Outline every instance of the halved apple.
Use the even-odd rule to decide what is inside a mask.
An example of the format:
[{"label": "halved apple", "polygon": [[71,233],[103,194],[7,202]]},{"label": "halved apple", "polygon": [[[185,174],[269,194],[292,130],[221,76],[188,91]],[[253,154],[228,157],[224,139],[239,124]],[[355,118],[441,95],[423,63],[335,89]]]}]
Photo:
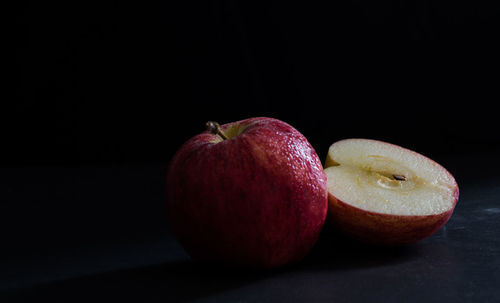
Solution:
[{"label": "halved apple", "polygon": [[346,139],[334,143],[329,149],[325,167],[329,197],[328,215],[331,222],[344,233],[364,242],[386,245],[400,245],[413,243],[431,235],[441,228],[449,219],[458,200],[459,192],[458,186],[453,176],[442,166],[420,154],[396,145],[379,141],[366,139]]}]

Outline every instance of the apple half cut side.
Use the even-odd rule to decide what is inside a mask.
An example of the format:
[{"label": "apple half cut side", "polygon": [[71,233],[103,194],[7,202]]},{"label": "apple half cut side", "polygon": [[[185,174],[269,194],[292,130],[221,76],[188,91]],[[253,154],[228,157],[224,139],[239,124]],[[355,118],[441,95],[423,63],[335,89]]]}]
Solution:
[{"label": "apple half cut side", "polygon": [[402,147],[385,142],[367,139],[346,139],[337,142],[330,146],[325,164],[325,171],[329,196],[328,216],[330,221],[345,234],[366,243],[385,245],[402,245],[414,243],[433,234],[443,226],[451,216],[459,196],[458,186],[453,176],[443,167],[427,157]]}]

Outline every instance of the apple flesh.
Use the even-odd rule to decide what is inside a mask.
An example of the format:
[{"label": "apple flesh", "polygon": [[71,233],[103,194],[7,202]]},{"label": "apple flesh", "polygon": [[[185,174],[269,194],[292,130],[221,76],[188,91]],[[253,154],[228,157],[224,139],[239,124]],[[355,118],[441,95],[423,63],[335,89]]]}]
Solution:
[{"label": "apple flesh", "polygon": [[346,139],[334,143],[329,149],[325,167],[329,197],[328,217],[331,222],[344,233],[363,242],[384,245],[401,245],[414,243],[431,235],[441,228],[449,219],[458,200],[459,192],[458,186],[452,175],[443,167],[422,155],[402,147],[380,141],[364,139]]},{"label": "apple flesh", "polygon": [[315,151],[303,135],[287,123],[272,118],[253,118],[220,126],[214,123],[208,123],[209,130],[190,139],[177,151],[170,164],[167,177],[167,208],[169,221],[178,240],[193,259],[235,267],[258,269],[277,267],[302,259],[310,250],[316,242],[325,220],[327,212],[327,196],[326,179],[321,162]]}]

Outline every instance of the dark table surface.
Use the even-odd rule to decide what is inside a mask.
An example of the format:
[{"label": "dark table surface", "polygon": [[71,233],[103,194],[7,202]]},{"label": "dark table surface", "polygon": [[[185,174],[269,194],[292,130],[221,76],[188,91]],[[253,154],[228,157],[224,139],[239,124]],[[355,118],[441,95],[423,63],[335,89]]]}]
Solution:
[{"label": "dark table surface", "polygon": [[257,273],[223,270],[194,263],[184,252],[171,233],[163,214],[163,188],[166,166],[161,164],[62,168],[52,167],[3,168],[0,176],[3,208],[2,230],[3,248],[0,275],[0,302],[25,302],[49,300],[53,302],[87,302],[99,300],[141,302],[176,302],[191,301],[214,302],[272,302],[281,301],[320,302],[500,302],[500,176],[494,155],[474,155],[437,159],[456,176],[460,187],[460,200],[448,224],[434,235],[416,244],[401,248],[379,248],[361,245],[339,236],[326,226],[314,250],[300,263],[274,271]]}]

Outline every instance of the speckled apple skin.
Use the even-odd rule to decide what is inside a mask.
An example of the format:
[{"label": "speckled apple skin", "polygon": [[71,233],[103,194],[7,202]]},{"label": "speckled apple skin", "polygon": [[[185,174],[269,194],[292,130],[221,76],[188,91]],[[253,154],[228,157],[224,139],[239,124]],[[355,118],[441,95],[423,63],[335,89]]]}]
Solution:
[{"label": "speckled apple skin", "polygon": [[[206,131],[188,140],[175,155],[170,164],[167,177],[167,212],[170,223],[179,241],[192,258],[212,263],[219,263],[233,267],[244,267],[258,269],[278,267],[302,259],[315,244],[326,218],[328,204],[326,178],[320,161],[315,151],[304,136],[287,123],[271,118],[253,118],[236,122],[247,127],[244,132],[231,139],[216,143],[217,136]],[[225,124],[221,129],[227,129],[232,124]]]},{"label": "speckled apple skin", "polygon": [[436,215],[418,216],[405,216],[377,213],[360,209],[338,199],[329,193],[328,196],[329,205],[328,212],[328,221],[345,234],[361,242],[378,245],[392,245],[396,246],[412,244],[429,236],[436,232],[448,221],[452,214],[455,206],[458,200],[459,192],[458,187],[455,188],[453,206],[451,210]]}]

